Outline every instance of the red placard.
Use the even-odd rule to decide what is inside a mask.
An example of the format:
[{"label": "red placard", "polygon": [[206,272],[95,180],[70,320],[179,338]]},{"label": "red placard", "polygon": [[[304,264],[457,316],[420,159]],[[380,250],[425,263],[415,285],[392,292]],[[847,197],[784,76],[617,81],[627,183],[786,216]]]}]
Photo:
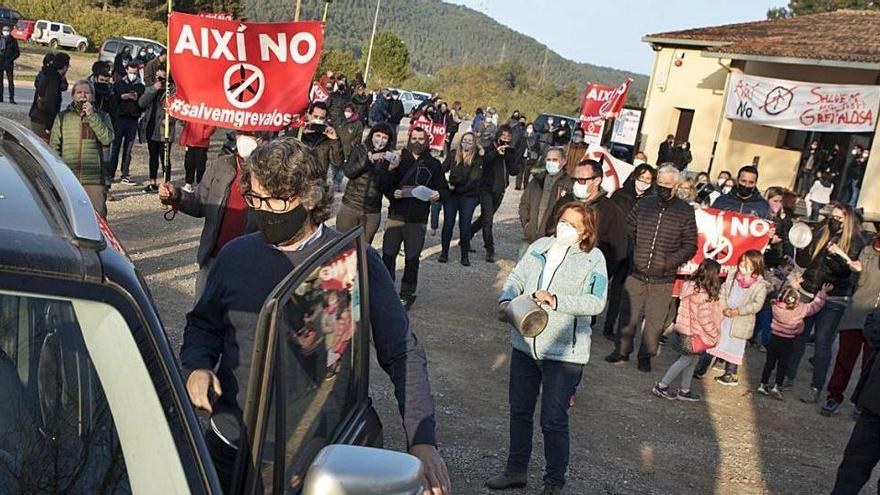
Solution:
[{"label": "red placard", "polygon": [[312,83],[312,88],[310,92],[309,98],[311,102],[326,102],[329,98],[329,93],[324,89],[319,81],[316,81]]},{"label": "red placard", "polygon": [[701,262],[707,259],[714,259],[722,265],[722,275],[737,266],[739,258],[748,250],[764,251],[772,236],[774,227],[772,223],[754,216],[709,208],[695,210],[698,235],[698,245],[697,252],[691,260],[680,268],[678,273],[682,275],[692,274]]},{"label": "red placard", "polygon": [[422,113],[410,126],[410,133],[414,128],[419,127],[427,131],[431,136],[431,143],[429,148],[433,150],[441,150],[445,149],[446,133],[446,126],[442,123],[436,123],[423,114]]},{"label": "red placard", "polygon": [[256,23],[232,21],[174,12],[169,17],[169,52],[172,75],[177,89],[167,104],[170,116],[180,120],[243,130],[281,130],[295,124],[308,107],[310,86],[320,59],[323,40],[323,22]]},{"label": "red placard", "polygon": [[628,79],[618,87],[613,87],[596,84],[588,84],[584,92],[584,99],[580,119],[582,128],[586,131],[589,126],[598,122],[617,117],[622,109],[632,80]]}]

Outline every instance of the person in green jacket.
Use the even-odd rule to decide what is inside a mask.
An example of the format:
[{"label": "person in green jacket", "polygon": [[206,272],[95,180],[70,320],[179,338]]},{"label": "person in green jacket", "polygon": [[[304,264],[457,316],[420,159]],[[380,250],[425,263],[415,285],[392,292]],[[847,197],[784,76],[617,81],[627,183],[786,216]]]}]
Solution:
[{"label": "person in green jacket", "polygon": [[92,83],[86,80],[79,80],[72,87],[72,103],[58,115],[52,128],[50,138],[50,147],[57,152],[74,173],[86,192],[96,211],[102,218],[106,218],[107,210],[106,206],[107,192],[102,170],[101,155],[102,146],[108,146],[113,141],[114,132],[110,116],[93,105],[95,91]]}]

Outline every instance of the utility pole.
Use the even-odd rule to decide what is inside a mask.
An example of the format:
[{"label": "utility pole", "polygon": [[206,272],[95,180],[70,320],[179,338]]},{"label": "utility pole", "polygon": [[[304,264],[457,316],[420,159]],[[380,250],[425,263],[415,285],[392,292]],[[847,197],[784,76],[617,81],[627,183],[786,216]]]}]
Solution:
[{"label": "utility pole", "polygon": [[368,79],[374,40],[376,33],[378,17],[380,8],[381,0],[377,0],[376,8],[370,41],[365,67],[364,76],[364,82],[366,83]]}]

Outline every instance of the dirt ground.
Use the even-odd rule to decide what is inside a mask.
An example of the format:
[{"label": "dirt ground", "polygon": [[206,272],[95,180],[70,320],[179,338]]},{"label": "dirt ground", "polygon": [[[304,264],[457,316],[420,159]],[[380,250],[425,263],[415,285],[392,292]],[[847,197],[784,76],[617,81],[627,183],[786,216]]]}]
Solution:
[{"label": "dirt ground", "polygon": [[[633,363],[614,366],[602,361],[613,345],[597,333],[571,415],[571,462],[567,493],[709,493],[732,494],[784,493],[799,494],[828,493],[852,426],[852,404],[846,403],[836,418],[819,416],[819,405],[807,405],[796,400],[806,387],[810,370],[805,358],[795,389],[781,402],[756,394],[755,389],[765,355],[750,349],[740,373],[740,387],[723,387],[712,381],[713,371],[693,388],[707,399],[693,404],[654,398],[649,391],[677,355],[669,349],[663,349],[650,374],[637,371]],[[423,255],[418,300],[410,313],[413,327],[427,351],[437,410],[438,434],[456,494],[483,494],[483,480],[503,467],[506,457],[508,413],[507,401],[509,345],[508,329],[495,318],[498,291],[515,262],[521,231],[515,212],[520,193],[510,189],[496,218],[497,263],[484,263],[481,240],[470,267],[438,263],[439,237],[429,235]],[[196,270],[195,258],[202,221],[180,215],[172,222],[164,221],[157,196],[144,194],[139,187],[113,186],[119,201],[109,203],[109,222],[149,284],[171,341],[179,347],[183,322],[193,296]],[[404,448],[399,416],[388,378],[374,362],[370,389],[386,430],[386,447]],[[540,493],[543,462],[541,435],[537,431],[528,489],[508,493]],[[146,179],[146,149],[138,144],[132,166],[134,180]],[[182,152],[175,147],[173,165],[176,183],[182,183]],[[454,245],[450,258],[457,260],[458,250]],[[11,114],[24,122],[24,113]],[[868,487],[877,487],[876,475]]]}]

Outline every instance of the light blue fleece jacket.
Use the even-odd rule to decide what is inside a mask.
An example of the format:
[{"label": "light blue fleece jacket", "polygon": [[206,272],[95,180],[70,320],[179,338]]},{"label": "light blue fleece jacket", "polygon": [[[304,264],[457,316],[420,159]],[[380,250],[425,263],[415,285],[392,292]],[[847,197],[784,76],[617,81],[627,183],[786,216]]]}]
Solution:
[{"label": "light blue fleece jacket", "polygon": [[[526,339],[511,325],[511,336],[512,346],[538,360],[560,361],[583,365],[589,361],[591,342],[591,317],[602,312],[606,303],[608,281],[604,256],[597,247],[586,253],[575,246],[569,249],[562,262],[553,274],[547,290],[556,297],[557,305],[555,309],[546,309],[549,317],[546,329],[537,337]],[[500,302],[511,300],[520,295],[535,293],[541,285],[547,252],[553,246],[555,238],[546,237],[533,242],[509,276],[499,298]]]}]

